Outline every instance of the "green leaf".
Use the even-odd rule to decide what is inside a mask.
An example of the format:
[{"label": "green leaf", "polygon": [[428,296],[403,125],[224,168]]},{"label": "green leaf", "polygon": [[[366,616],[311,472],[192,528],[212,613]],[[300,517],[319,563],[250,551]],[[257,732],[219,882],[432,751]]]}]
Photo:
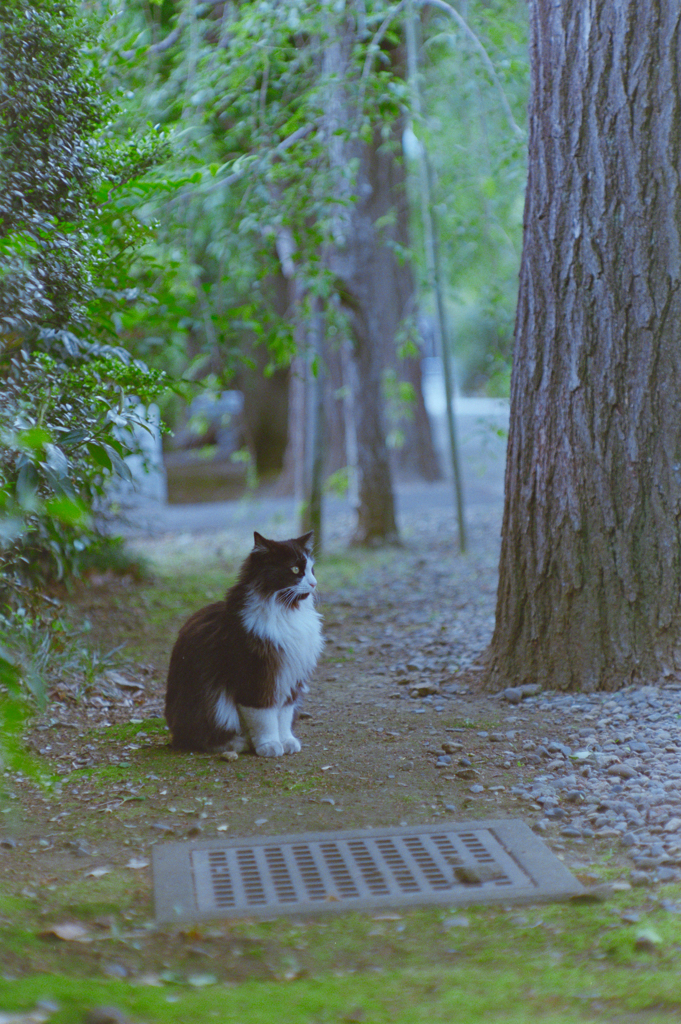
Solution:
[{"label": "green leaf", "polygon": [[90,442],[86,446],[89,453],[97,464],[109,472],[113,472],[113,466],[105,445]]},{"label": "green leaf", "polygon": [[45,450],[47,457],[47,466],[55,473],[57,477],[64,478],[68,477],[69,469],[69,461],[61,449],[52,443],[45,444]]},{"label": "green leaf", "polygon": [[9,652],[0,645],[0,686],[6,690],[14,693],[18,687],[20,679],[19,668]]},{"label": "green leaf", "polygon": [[21,448],[35,451],[40,450],[52,441],[52,437],[49,431],[42,427],[36,426],[20,431],[17,436],[17,442]]},{"label": "green leaf", "polygon": [[45,510],[48,515],[65,525],[79,527],[89,526],[91,517],[87,506],[78,499],[62,495],[49,499],[45,503]]}]

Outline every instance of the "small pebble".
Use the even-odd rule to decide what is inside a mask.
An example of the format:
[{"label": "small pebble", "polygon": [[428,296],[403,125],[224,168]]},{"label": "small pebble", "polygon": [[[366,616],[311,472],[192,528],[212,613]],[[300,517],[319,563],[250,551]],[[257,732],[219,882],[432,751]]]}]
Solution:
[{"label": "small pebble", "polygon": [[450,741],[446,741],[441,744],[441,749],[447,754],[452,754],[456,753],[463,748],[463,744],[456,742]]}]

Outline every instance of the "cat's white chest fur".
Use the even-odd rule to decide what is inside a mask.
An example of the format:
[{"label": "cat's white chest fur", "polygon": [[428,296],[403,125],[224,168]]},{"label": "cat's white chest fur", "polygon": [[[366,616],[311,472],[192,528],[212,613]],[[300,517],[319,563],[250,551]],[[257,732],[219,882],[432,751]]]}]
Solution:
[{"label": "cat's white chest fur", "polygon": [[242,612],[242,622],[247,631],[275,645],[281,653],[281,662],[276,682],[276,701],[278,705],[285,703],[298,684],[304,683],[313,671],[323,647],[323,639],[321,629],[321,616],[315,608],[312,596],[308,596],[294,608],[288,608],[277,599],[276,595],[265,597],[253,592],[247,600]]}]

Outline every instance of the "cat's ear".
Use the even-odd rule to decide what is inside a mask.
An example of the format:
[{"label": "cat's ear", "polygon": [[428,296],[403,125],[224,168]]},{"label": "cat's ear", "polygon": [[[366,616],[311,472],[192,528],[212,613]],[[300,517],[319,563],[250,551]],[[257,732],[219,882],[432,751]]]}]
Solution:
[{"label": "cat's ear", "polygon": [[265,552],[270,550],[270,543],[267,539],[262,536],[257,532],[254,532],[254,545],[253,552]]},{"label": "cat's ear", "polygon": [[304,551],[308,553],[308,554],[312,552],[314,541],[314,531],[310,531],[297,539],[297,543],[302,547]]}]

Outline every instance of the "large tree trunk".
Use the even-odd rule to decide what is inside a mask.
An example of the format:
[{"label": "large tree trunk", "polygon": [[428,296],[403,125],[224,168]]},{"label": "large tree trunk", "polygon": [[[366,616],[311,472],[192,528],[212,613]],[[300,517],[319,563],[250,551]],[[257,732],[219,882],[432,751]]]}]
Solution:
[{"label": "large tree trunk", "polygon": [[679,72],[680,7],[665,0],[532,0],[532,27],[529,171],[512,392],[505,503],[496,626],[490,653],[490,680],[495,686],[530,681],[561,689],[613,689],[640,679],[658,680],[681,669],[681,210],[681,80]]}]

